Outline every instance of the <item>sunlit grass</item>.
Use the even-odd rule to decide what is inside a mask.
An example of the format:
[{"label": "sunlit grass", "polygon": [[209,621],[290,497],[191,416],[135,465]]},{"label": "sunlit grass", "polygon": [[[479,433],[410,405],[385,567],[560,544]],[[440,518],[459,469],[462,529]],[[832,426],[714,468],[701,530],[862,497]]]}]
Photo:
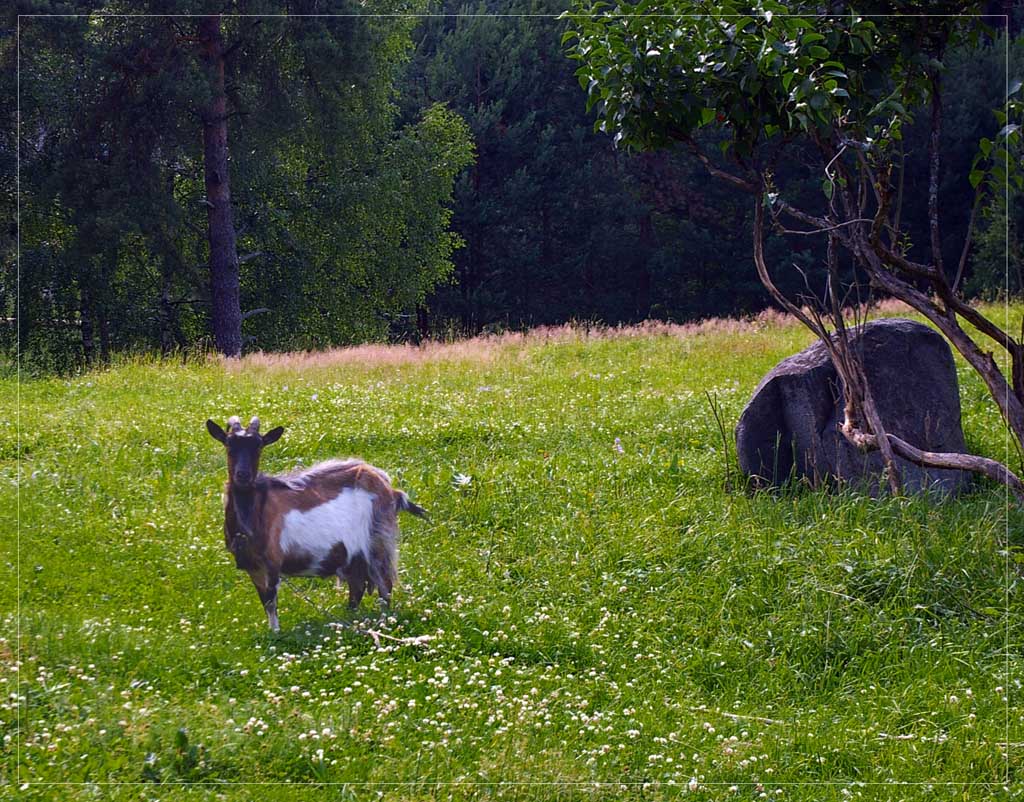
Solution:
[{"label": "sunlit grass", "polygon": [[[730,427],[765,370],[810,341],[801,329],[769,317],[752,323],[588,336],[567,330],[478,341],[419,354],[251,359],[244,368],[138,360],[72,378],[25,381],[21,388],[20,553],[15,538],[16,429],[13,417],[0,421],[0,456],[5,498],[3,678],[3,781],[28,783],[27,799],[263,798],[238,782],[331,783],[332,798],[468,799],[666,798],[696,792],[712,799],[1000,799],[1021,795],[1023,627],[1018,582],[1024,516],[1006,511],[1002,489],[984,485],[960,500],[941,503],[795,490],[751,496],[725,490],[728,463],[704,391],[716,398]],[[281,634],[269,633],[256,594],[222,549],[223,452],[203,430],[204,420],[256,414],[288,432],[265,456],[265,469],[278,472],[333,456],[358,455],[386,469],[431,515],[430,523],[404,518],[400,588],[391,613],[382,619],[370,599],[353,615],[328,581],[295,580],[280,593]],[[961,368],[965,431],[971,449],[1003,458],[1004,432],[980,382]],[[310,791],[276,786],[264,798],[309,798]],[[21,601],[21,687],[17,687],[16,602]],[[420,646],[369,636],[368,628],[393,638],[427,636]],[[0,398],[13,410],[16,387],[0,384]]]}]

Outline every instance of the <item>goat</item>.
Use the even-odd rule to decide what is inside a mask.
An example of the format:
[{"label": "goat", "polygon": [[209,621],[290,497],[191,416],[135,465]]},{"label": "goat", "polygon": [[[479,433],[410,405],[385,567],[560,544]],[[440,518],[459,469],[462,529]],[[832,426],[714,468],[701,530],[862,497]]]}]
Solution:
[{"label": "goat", "polygon": [[272,630],[278,632],[277,593],[281,576],[336,576],[339,588],[343,579],[349,586],[349,608],[357,609],[367,589],[375,589],[383,603],[388,605],[397,577],[397,513],[403,510],[426,519],[426,511],[409,500],[404,492],[394,489],[387,473],[358,459],[330,460],[281,477],[258,472],[262,449],[278,440],[285,430],[280,426],[260,435],[258,417],[254,417],[244,431],[237,416],[229,418],[227,432],[212,420],[206,422],[207,431],[227,449],[228,480],[225,493],[225,544],[238,569],[247,571],[257,590]]}]

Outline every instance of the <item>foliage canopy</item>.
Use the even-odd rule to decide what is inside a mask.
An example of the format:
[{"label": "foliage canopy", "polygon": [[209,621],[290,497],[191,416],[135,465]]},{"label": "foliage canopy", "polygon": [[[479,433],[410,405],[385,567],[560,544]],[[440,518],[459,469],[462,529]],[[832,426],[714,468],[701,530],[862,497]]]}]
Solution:
[{"label": "foliage canopy", "polygon": [[[759,276],[772,298],[821,337],[843,382],[847,410],[842,432],[857,446],[882,450],[893,489],[898,490],[893,448],[908,460],[936,467],[965,467],[1004,481],[1024,500],[1024,483],[1002,465],[968,455],[926,455],[885,432],[865,380],[861,358],[847,347],[843,308],[848,292],[860,292],[857,276],[846,291],[841,287],[840,248],[876,289],[906,302],[937,326],[984,380],[1018,442],[1024,442],[1024,343],[999,327],[962,298],[962,277],[970,245],[970,225],[957,269],[945,265],[939,209],[945,58],[959,46],[988,34],[976,15],[981,6],[899,3],[868,12],[919,12],[914,16],[873,16],[847,12],[822,14],[810,3],[763,3],[752,16],[735,4],[646,0],[609,10],[602,4],[577,3],[564,43],[575,40],[571,53],[581,64],[578,74],[601,128],[627,147],[647,149],[685,142],[713,175],[754,196],[753,252]],[[827,256],[803,292],[791,297],[778,288],[764,254],[766,217],[780,234],[821,236],[828,244]],[[903,133],[921,110],[929,121],[910,145],[928,152],[928,251],[914,254],[901,224],[903,200]],[[1010,151],[1020,143],[1019,102],[1009,99],[997,142],[983,138],[966,179],[976,191],[975,212],[984,194],[1024,182]],[[796,143],[820,164],[824,209],[797,205],[776,182],[776,164]],[[723,149],[732,164],[725,170],[711,162],[693,136],[707,125],[727,126],[732,135]],[[966,321],[1007,352],[1010,360],[1009,378],[962,326]],[[1018,80],[1007,88],[1010,98],[1021,89]]]},{"label": "foliage canopy", "polygon": [[[406,64],[414,19],[367,16],[358,4],[340,1],[315,8],[239,3],[229,9],[242,14],[333,12],[349,16],[225,16],[227,109],[233,215],[238,234],[242,307],[259,326],[247,321],[251,344],[263,348],[324,346],[381,336],[394,316],[409,313],[452,271],[450,255],[460,242],[448,229],[453,178],[473,159],[467,127],[442,105],[431,105],[400,127],[394,85]],[[67,338],[98,336],[101,348],[187,347],[207,335],[210,310],[200,118],[210,95],[193,17],[87,15],[25,18],[21,27],[22,298],[21,340],[26,351],[43,351]],[[206,6],[184,3],[132,8],[132,13],[202,12]],[[401,2],[375,8],[378,12],[411,10]],[[100,7],[84,2],[79,10],[90,13]]]}]

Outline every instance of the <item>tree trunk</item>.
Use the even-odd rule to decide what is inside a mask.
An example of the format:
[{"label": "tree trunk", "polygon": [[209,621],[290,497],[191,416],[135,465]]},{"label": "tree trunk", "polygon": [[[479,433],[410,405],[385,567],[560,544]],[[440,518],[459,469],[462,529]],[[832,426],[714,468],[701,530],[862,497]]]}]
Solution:
[{"label": "tree trunk", "polygon": [[83,282],[80,291],[80,329],[84,359],[87,366],[95,363],[95,350],[93,308],[89,287]]},{"label": "tree trunk", "polygon": [[98,323],[100,346],[100,359],[103,364],[109,364],[110,360],[111,348],[109,320],[102,304],[98,308]]},{"label": "tree trunk", "polygon": [[227,101],[225,87],[225,61],[220,15],[200,17],[198,27],[202,59],[207,69],[210,85],[210,99],[202,111],[205,183],[208,218],[208,230],[212,299],[212,319],[216,346],[220,352],[229,357],[240,357],[242,343],[239,280],[239,265],[236,246],[236,236],[231,213],[227,135]]},{"label": "tree trunk", "polygon": [[639,219],[639,250],[635,273],[636,281],[634,298],[635,316],[637,322],[641,322],[650,318],[652,287],[652,279],[650,267],[650,257],[654,248],[655,240],[654,226],[650,208]]},{"label": "tree trunk", "polygon": [[161,293],[159,301],[158,314],[160,333],[161,352],[165,357],[174,349],[174,334],[176,312],[171,301],[171,293],[172,271],[170,264],[170,257],[165,255],[162,261],[162,272]]}]

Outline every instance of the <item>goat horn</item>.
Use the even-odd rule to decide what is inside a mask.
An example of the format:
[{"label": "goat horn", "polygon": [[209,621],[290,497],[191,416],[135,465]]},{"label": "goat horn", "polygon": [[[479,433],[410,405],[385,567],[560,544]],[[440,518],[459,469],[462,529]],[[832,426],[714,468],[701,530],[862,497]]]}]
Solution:
[{"label": "goat horn", "polygon": [[260,424],[259,418],[255,415],[251,420],[246,430],[251,433],[258,433]]},{"label": "goat horn", "polygon": [[230,431],[241,431],[241,426],[239,418],[237,416],[233,416],[228,419],[227,424]]}]

